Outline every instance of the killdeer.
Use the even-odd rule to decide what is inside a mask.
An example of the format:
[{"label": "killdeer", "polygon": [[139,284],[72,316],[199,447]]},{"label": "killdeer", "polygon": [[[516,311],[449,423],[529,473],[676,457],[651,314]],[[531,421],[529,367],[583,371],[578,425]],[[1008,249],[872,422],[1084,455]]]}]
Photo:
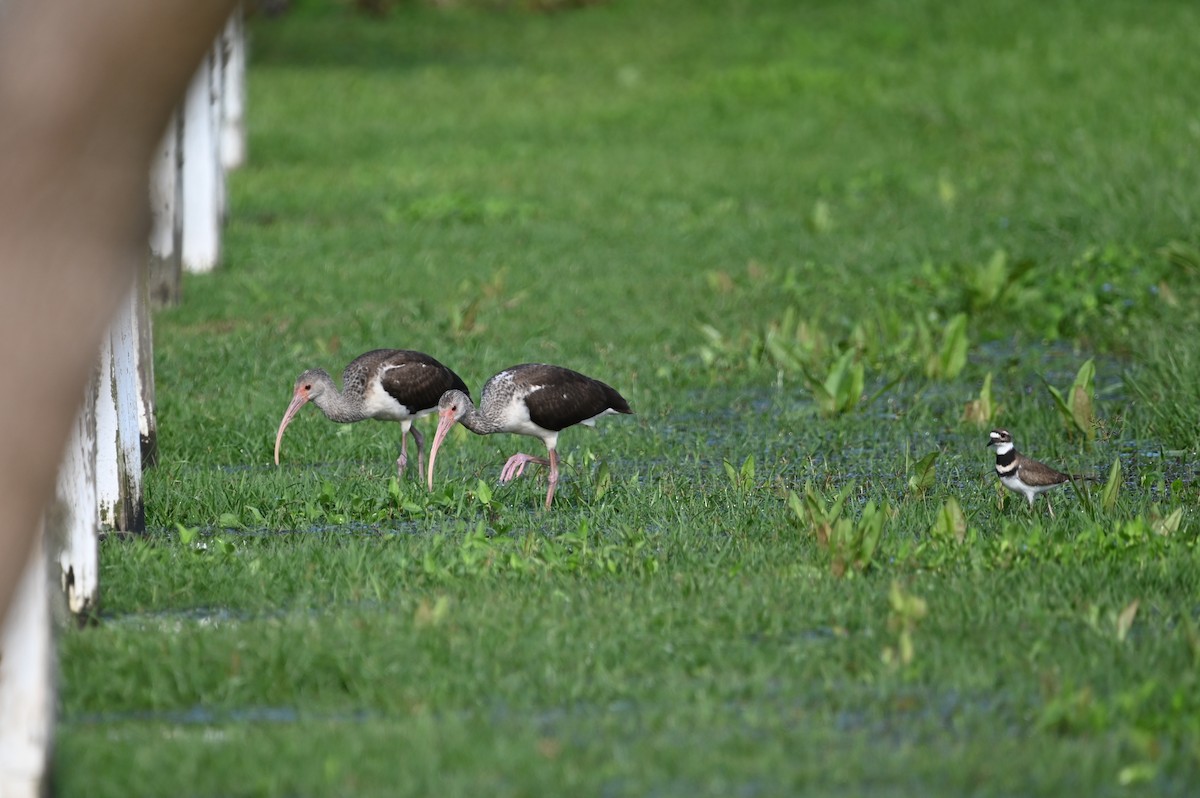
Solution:
[{"label": "killdeer", "polygon": [[[1026,498],[1031,509],[1038,495],[1073,480],[1095,480],[1092,476],[1064,473],[1022,454],[1015,449],[1011,433],[1005,429],[993,429],[989,436],[989,447],[995,447],[996,453],[995,471],[1002,484],[1011,491],[1021,494]],[[1047,503],[1051,517],[1055,516],[1048,496]]]}]

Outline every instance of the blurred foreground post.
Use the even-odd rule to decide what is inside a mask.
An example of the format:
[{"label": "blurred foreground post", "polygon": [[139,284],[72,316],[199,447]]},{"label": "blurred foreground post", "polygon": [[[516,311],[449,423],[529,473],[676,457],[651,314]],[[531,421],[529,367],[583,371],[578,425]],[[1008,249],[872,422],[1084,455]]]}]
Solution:
[{"label": "blurred foreground post", "polygon": [[[143,459],[151,462],[156,448],[152,352],[148,298],[164,305],[179,302],[179,262],[198,272],[214,268],[218,258],[224,171],[244,159],[242,16],[223,21],[233,2],[140,5],[124,0],[98,10],[81,1],[71,5],[0,1],[0,55],[24,67],[17,79],[0,85],[0,107],[47,112],[45,116],[14,114],[0,132],[15,135],[12,162],[29,169],[11,176],[12,197],[0,193],[6,224],[0,243],[12,245],[14,286],[5,320],[33,318],[67,334],[34,338],[27,350],[48,353],[41,361],[9,358],[40,389],[61,383],[74,386],[20,405],[30,430],[54,430],[53,446],[25,448],[53,458],[67,429],[62,411],[80,385],[88,350],[99,337],[102,350],[85,388],[62,455],[54,493],[32,542],[24,521],[6,543],[28,560],[19,580],[4,578],[0,607],[0,798],[33,798],[48,794],[55,706],[52,608],[61,604],[79,619],[94,619],[99,606],[99,531],[102,525],[128,532],[145,530],[141,483]],[[148,260],[102,337],[95,325],[112,304],[125,253],[140,209],[128,181],[149,163],[152,226]],[[150,156],[154,138],[210,37],[214,37],[182,106],[170,119],[156,155]],[[54,313],[25,300],[42,296],[48,284],[64,288]],[[75,226],[76,236],[61,236],[56,221],[81,216],[94,226]],[[62,79],[27,93],[28,75]],[[224,86],[237,86],[237,105],[223,111]],[[49,44],[74,47],[72,59],[52,54]],[[59,164],[46,154],[77,159],[38,173],[47,163]],[[198,222],[189,235],[183,221],[190,208]],[[64,140],[29,131],[42,123]],[[46,189],[28,202],[27,184]],[[47,280],[20,281],[35,270]],[[73,327],[48,322],[58,317],[75,322]],[[148,50],[127,45],[156,41]],[[192,174],[185,167],[193,149]],[[39,475],[29,485],[46,486]],[[30,503],[34,513],[44,493]],[[0,77],[19,73],[0,69]]]}]

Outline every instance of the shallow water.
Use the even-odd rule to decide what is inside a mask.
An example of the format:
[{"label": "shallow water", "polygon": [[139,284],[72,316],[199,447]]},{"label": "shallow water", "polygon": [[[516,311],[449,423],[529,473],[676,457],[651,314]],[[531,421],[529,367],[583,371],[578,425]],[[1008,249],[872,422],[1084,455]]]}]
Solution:
[{"label": "shallow water", "polygon": [[[784,694],[768,687],[767,694],[743,700],[724,700],[719,706],[727,721],[707,731],[720,736],[741,736],[783,718],[814,718],[843,734],[867,734],[875,743],[906,746],[943,733],[955,734],[970,716],[1005,717],[1008,733],[1016,737],[1023,736],[1031,708],[998,692],[967,693],[918,688],[878,695],[849,690],[832,704],[825,690],[815,690],[807,695]],[[117,727],[123,723],[167,725],[173,727],[208,727],[235,724],[287,725],[313,722],[355,725],[405,719],[405,715],[367,710],[327,711],[302,709],[295,706],[258,706],[221,709],[199,705],[183,709],[83,713],[63,720],[69,725]],[[533,727],[541,736],[571,738],[600,718],[624,720],[639,728],[647,717],[670,713],[674,705],[618,700],[603,704],[582,703],[533,709],[511,706],[500,700],[485,706],[433,713],[435,717],[478,718],[495,727]]]}]

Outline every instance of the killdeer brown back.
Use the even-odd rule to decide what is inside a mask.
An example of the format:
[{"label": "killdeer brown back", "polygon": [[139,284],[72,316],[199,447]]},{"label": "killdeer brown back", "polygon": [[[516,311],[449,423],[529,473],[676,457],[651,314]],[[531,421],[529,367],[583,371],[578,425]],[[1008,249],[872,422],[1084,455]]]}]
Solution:
[{"label": "killdeer brown back", "polygon": [[[1082,479],[1095,480],[1092,476],[1063,473],[1045,464],[1025,456],[1015,449],[1011,433],[1005,429],[993,429],[989,436],[989,447],[995,447],[996,453],[995,471],[1001,482],[1007,489],[1025,496],[1031,509],[1038,495],[1070,481]],[[1046,503],[1053,518],[1053,510],[1048,497]]]}]

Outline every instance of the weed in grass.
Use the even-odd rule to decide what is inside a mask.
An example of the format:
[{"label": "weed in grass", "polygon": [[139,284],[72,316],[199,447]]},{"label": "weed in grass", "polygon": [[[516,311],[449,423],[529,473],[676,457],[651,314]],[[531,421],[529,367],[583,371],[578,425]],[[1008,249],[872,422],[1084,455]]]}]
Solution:
[{"label": "weed in grass", "polygon": [[527,297],[527,292],[522,290],[514,291],[508,288],[508,269],[500,267],[488,279],[477,282],[465,280],[459,285],[457,292],[458,296],[446,306],[446,324],[449,334],[457,340],[461,341],[483,335],[488,331],[487,317],[502,310],[511,310],[521,305]]},{"label": "weed in grass", "polygon": [[180,524],[176,524],[177,532],[181,544],[186,547],[191,546],[195,540],[199,532],[198,528],[190,528]]},{"label": "weed in grass", "polygon": [[597,461],[592,478],[593,490],[593,494],[592,498],[594,502],[600,502],[613,486],[613,477],[607,461]]},{"label": "weed in grass", "polygon": [[1017,316],[1043,339],[1052,340],[1085,336],[1093,340],[1106,340],[1117,346],[1139,316],[1155,315],[1161,308],[1161,285],[1170,273],[1167,258],[1111,243],[1103,246],[1089,245],[1072,254],[1071,262],[1058,264],[1027,258],[1014,261],[1004,250],[997,250],[983,266],[965,269],[956,264],[925,264],[925,278],[939,296],[938,306],[947,315],[962,312],[971,313],[980,332],[989,337],[1005,337],[1004,329]]},{"label": "weed in grass", "polygon": [[993,373],[989,371],[984,379],[981,389],[977,398],[970,400],[965,404],[961,420],[978,428],[984,428],[993,427],[1003,408],[994,401],[992,388],[993,380]]},{"label": "weed in grass", "polygon": [[420,488],[404,488],[396,476],[391,476],[388,482],[388,495],[391,505],[396,508],[397,512],[410,515],[419,515],[425,513],[426,507],[409,495],[409,490],[416,495]]},{"label": "weed in grass", "polygon": [[431,600],[423,597],[418,604],[413,614],[413,623],[415,628],[435,627],[441,625],[449,615],[451,604],[450,597],[444,594],[439,594]]},{"label": "weed in grass", "polygon": [[747,455],[739,469],[727,460],[723,460],[723,466],[731,486],[735,490],[741,492],[753,489],[755,485],[755,465],[753,455]]},{"label": "weed in grass", "polygon": [[179,540],[183,547],[197,553],[212,552],[222,557],[229,557],[237,552],[238,547],[236,542],[226,535],[214,533],[203,537],[199,529],[186,527],[181,524],[177,524],[177,532]]},{"label": "weed in grass", "polygon": [[942,380],[951,380],[957,377],[966,365],[969,342],[967,331],[967,314],[959,313],[950,319],[942,332],[940,344],[933,353],[926,359],[924,371],[928,378]]},{"label": "weed in grass", "polygon": [[929,533],[931,540],[940,543],[951,542],[961,545],[965,540],[968,527],[966,516],[957,497],[952,496],[947,498],[939,510]]},{"label": "weed in grass", "polygon": [[895,636],[895,643],[884,648],[882,654],[882,660],[888,666],[898,668],[906,668],[912,664],[916,655],[914,635],[918,625],[928,615],[928,605],[924,599],[904,589],[899,581],[893,580],[888,593],[889,614],[888,619],[888,628]]},{"label": "weed in grass", "polygon": [[853,484],[845,485],[829,503],[810,483],[805,483],[802,498],[793,491],[789,492],[788,503],[794,515],[794,520],[803,524],[805,529],[813,534],[818,545],[824,548],[829,546],[834,526],[840,517],[847,499],[855,489]]},{"label": "weed in grass", "polygon": [[905,470],[909,495],[923,498],[925,494],[936,482],[936,462],[940,454],[940,450],[935,450],[926,454],[914,462],[910,461],[909,452],[905,452]]},{"label": "weed in grass", "polygon": [[486,481],[480,478],[477,482],[473,495],[477,502],[483,509],[487,510],[492,507],[492,499],[493,495],[491,487]]},{"label": "weed in grass", "polygon": [[1037,726],[1040,730],[1062,735],[1100,732],[1108,721],[1105,708],[1097,702],[1095,695],[1090,687],[1072,688],[1059,689],[1042,708],[1037,719]]},{"label": "weed in grass", "polygon": [[885,503],[877,506],[874,500],[868,501],[857,520],[843,516],[847,499],[856,488],[852,483],[845,486],[831,501],[827,501],[810,483],[805,483],[803,499],[793,491],[788,494],[788,504],[793,513],[794,519],[812,534],[818,546],[829,553],[831,574],[838,577],[864,572],[870,566],[881,539],[885,521],[890,513]]},{"label": "weed in grass", "polygon": [[1066,396],[1047,382],[1046,387],[1053,397],[1060,416],[1070,432],[1074,434],[1081,434],[1087,442],[1094,440],[1096,432],[1096,420],[1094,410],[1094,385],[1095,369],[1094,360],[1089,358],[1080,367]]},{"label": "weed in grass", "polygon": [[702,363],[707,369],[715,372],[728,367],[732,363],[742,358],[745,354],[740,346],[733,342],[728,340],[720,330],[709,324],[701,324],[698,329],[706,342],[697,347],[697,352]]},{"label": "weed in grass", "polygon": [[1136,618],[1140,603],[1139,599],[1134,599],[1118,615],[1116,621],[1116,640],[1120,643],[1124,643],[1128,637],[1130,631]]},{"label": "weed in grass", "polygon": [[1013,266],[1005,249],[997,249],[982,266],[967,270],[966,295],[966,305],[972,313],[978,313],[995,308],[999,305],[1007,289],[1021,278],[1034,265],[1028,260]]},{"label": "weed in grass", "polygon": [[804,373],[805,369],[823,361],[827,355],[828,343],[818,327],[802,317],[794,307],[788,307],[779,319],[768,324],[762,336],[761,350],[778,369],[793,373]]},{"label": "weed in grass", "polygon": [[822,379],[807,368],[803,370],[807,386],[813,394],[820,412],[827,417],[837,416],[853,411],[863,398],[864,382],[864,367],[855,350],[849,349],[842,353],[829,369],[827,375]]},{"label": "weed in grass", "polygon": [[1157,505],[1152,505],[1149,512],[1149,518],[1151,527],[1156,534],[1165,537],[1175,535],[1181,527],[1184,517],[1184,507],[1177,507],[1169,512],[1163,510]]},{"label": "weed in grass", "polygon": [[825,234],[831,231],[833,227],[833,223],[832,212],[828,201],[819,198],[813,205],[808,218],[808,227],[813,233],[818,235]]},{"label": "weed in grass", "polygon": [[1119,458],[1115,458],[1110,470],[1106,481],[1101,491],[1101,505],[1105,512],[1111,513],[1115,509],[1123,481],[1123,468]]}]

